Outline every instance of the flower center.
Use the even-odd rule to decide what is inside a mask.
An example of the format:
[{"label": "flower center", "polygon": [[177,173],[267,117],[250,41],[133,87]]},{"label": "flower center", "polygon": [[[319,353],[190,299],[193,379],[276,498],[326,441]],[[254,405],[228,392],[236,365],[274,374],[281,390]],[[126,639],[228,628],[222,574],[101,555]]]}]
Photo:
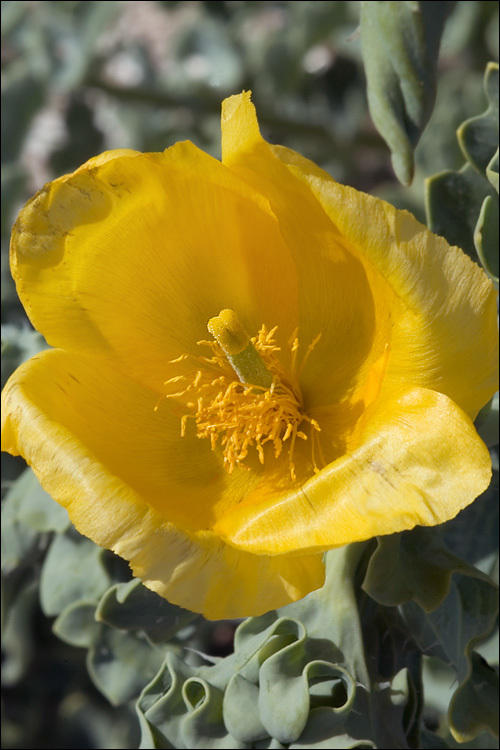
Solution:
[{"label": "flower center", "polygon": [[[198,437],[210,439],[212,451],[221,448],[226,470],[231,474],[235,467],[250,468],[243,463],[251,448],[256,450],[260,463],[264,464],[266,456],[264,446],[270,444],[276,459],[287,449],[290,475],[293,481],[297,479],[294,454],[297,439],[304,441],[310,440],[312,471],[319,472],[315,453],[320,452],[318,422],[304,412],[296,368],[296,360],[299,343],[296,331],[289,342],[292,363],[291,374],[285,370],[275,355],[281,350],[276,344],[274,337],[277,327],[269,331],[263,324],[257,336],[250,338],[242,326],[235,312],[231,310],[223,310],[218,316],[209,320],[208,329],[216,341],[201,341],[197,344],[211,348],[211,356],[180,355],[173,363],[191,359],[198,363],[197,370],[166,380],[165,385],[180,384],[182,389],[163,397],[185,400],[189,412],[181,417],[181,435],[185,437],[187,421],[194,418]],[[308,348],[301,365],[301,370],[320,337],[319,335]]]}]

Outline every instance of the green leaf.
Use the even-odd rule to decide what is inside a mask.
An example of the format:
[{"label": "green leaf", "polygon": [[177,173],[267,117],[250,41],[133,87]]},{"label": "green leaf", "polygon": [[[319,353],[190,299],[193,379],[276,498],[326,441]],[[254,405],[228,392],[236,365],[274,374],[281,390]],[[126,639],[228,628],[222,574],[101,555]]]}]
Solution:
[{"label": "green leaf", "polygon": [[[498,611],[498,587],[484,576],[457,574],[452,581],[448,595],[440,607],[427,615],[415,602],[407,602],[399,608],[405,623],[422,652],[435,656],[453,667],[458,677],[458,687],[450,703],[449,716],[450,727],[456,736],[473,737],[486,727],[492,728],[491,704],[498,706],[495,696],[485,699],[486,693],[490,693],[492,681],[483,679],[486,674],[482,668],[478,669],[478,657],[473,652],[474,647],[493,630]],[[471,707],[470,722],[461,712],[469,702]],[[486,686],[486,691],[477,698],[478,691]]]},{"label": "green leaf", "polygon": [[[0,177],[1,198],[0,213],[0,225],[2,236],[7,237],[10,233],[14,213],[16,209],[26,196],[27,190],[26,185],[28,178],[26,167],[16,162],[2,164],[2,171]],[[8,270],[8,258],[7,253],[2,253],[2,276],[1,283],[2,305],[6,307],[15,304],[17,297],[15,290],[15,285]],[[5,381],[4,374],[9,372],[10,363],[6,366],[2,361],[2,385]]]},{"label": "green leaf", "polygon": [[436,91],[436,72],[440,41],[446,20],[455,3],[451,2],[423,2],[370,0],[361,3],[361,29],[364,65],[367,79],[367,89],[370,112],[375,125],[391,149],[393,167],[399,180],[406,185],[411,183],[414,170],[414,149],[432,113]]},{"label": "green leaf", "polygon": [[[379,545],[369,562],[363,588],[378,601],[387,606],[399,605],[404,622],[422,653],[433,655],[453,666],[458,677],[459,685],[456,695],[463,696],[461,703],[456,696],[459,707],[456,711],[450,703],[450,725],[457,739],[462,731],[463,740],[476,735],[484,728],[491,728],[491,709],[486,710],[479,701],[470,715],[470,720],[461,719],[465,701],[471,701],[475,695],[474,668],[477,660],[472,651],[475,645],[493,629],[498,608],[498,592],[493,580],[443,547],[438,529],[418,529],[378,540]],[[487,693],[491,700],[491,691],[488,686]],[[458,727],[468,725],[467,731]],[[457,730],[452,728],[457,721]]]},{"label": "green leaf", "polygon": [[1,326],[2,350],[1,375],[2,379],[2,386],[18,366],[23,362],[47,348],[47,344],[43,336],[27,325],[21,327],[6,323]]},{"label": "green leaf", "polygon": [[319,707],[330,707],[339,719],[347,717],[353,707],[356,694],[356,684],[351,675],[344,669],[338,666],[322,660],[309,661],[302,673],[303,679],[307,681],[311,709]]},{"label": "green leaf", "polygon": [[18,521],[34,531],[41,533],[53,531],[60,533],[65,531],[71,524],[66,510],[52,499],[50,495],[42,488],[38,480],[30,468],[27,468],[16,481],[8,494],[16,504],[15,516]]},{"label": "green leaf", "polygon": [[97,637],[100,627],[95,618],[96,606],[95,601],[88,602],[84,601],[79,601],[67,606],[55,621],[53,625],[53,631],[60,639],[73,646],[89,648]]},{"label": "green leaf", "polygon": [[414,602],[410,601],[401,605],[400,610],[404,620],[422,652],[436,656],[455,668],[461,681],[468,675],[470,659],[469,654],[475,644],[492,630],[498,609],[498,589],[492,581],[457,574],[452,581],[449,594],[441,605],[434,612],[427,613]]},{"label": "green leaf", "polygon": [[494,559],[498,559],[499,525],[498,480],[498,472],[495,470],[491,486],[483,494],[454,518],[441,526],[439,530],[444,546],[465,562],[489,576],[494,576]]},{"label": "green leaf", "polygon": [[36,556],[39,539],[39,535],[33,530],[18,522],[16,518],[11,515],[11,511],[12,505],[7,497],[4,501],[2,508],[2,520],[1,537],[2,541],[1,560],[2,574],[5,575],[12,573],[21,568],[31,565]]},{"label": "green leaf", "polygon": [[440,736],[430,731],[425,727],[421,730],[420,737],[420,747],[424,750],[445,750],[450,747]]},{"label": "green leaf", "polygon": [[110,585],[111,581],[104,563],[105,551],[90,541],[70,530],[67,534],[55,536],[44,562],[41,575],[40,594],[40,600],[43,611],[47,615],[58,615],[69,605],[82,600],[97,602],[100,597]]},{"label": "green leaf", "polygon": [[498,148],[499,126],[499,68],[498,63],[489,63],[486,69],[484,81],[484,86],[488,102],[487,110],[480,115],[466,120],[457,131],[457,135],[460,146],[468,162],[472,164],[478,172],[485,174],[488,167]]},{"label": "green leaf", "polygon": [[[9,622],[12,608],[16,606],[18,598],[24,594],[25,589],[33,584],[33,571],[30,567],[29,563],[25,563],[23,567],[18,566],[13,568],[7,572],[2,571],[1,582],[1,627],[2,633]],[[2,525],[2,534],[6,531]]]},{"label": "green leaf", "polygon": [[472,165],[467,164],[458,171],[447,171],[439,173],[426,180],[426,203],[427,223],[431,231],[446,238],[451,245],[457,245],[474,259],[478,258],[474,239],[478,219],[485,196],[497,197],[488,180],[477,172]]},{"label": "green leaf", "polygon": [[182,689],[182,693],[187,712],[181,723],[181,738],[184,747],[202,750],[210,748],[225,748],[237,750],[243,750],[247,747],[246,743],[241,742],[230,735],[224,723],[222,710],[223,692],[218,688],[198,677],[192,677],[185,681]]},{"label": "green leaf", "polygon": [[94,640],[87,657],[87,665],[90,676],[98,688],[113,705],[120,705],[138,696],[143,688],[155,675],[164,656],[164,648],[152,646],[142,634],[125,633],[102,625],[99,630],[99,636]]},{"label": "green leaf", "polygon": [[487,196],[483,202],[475,230],[474,235],[474,240],[478,256],[485,270],[492,279],[498,283],[499,279],[499,204],[498,197]]},{"label": "green leaf", "polygon": [[16,65],[11,66],[6,72],[2,87],[1,104],[3,112],[1,133],[2,137],[2,155],[12,162],[18,159],[28,129],[32,123],[37,110],[42,107],[47,96],[46,83],[43,79],[43,75],[38,75],[31,67],[29,61],[25,58]]},{"label": "green leaf", "polygon": [[[365,555],[369,554],[373,542],[363,542],[332,550],[325,555],[326,577],[324,586],[303,599],[279,609],[280,615],[294,618],[303,624],[313,642],[308,642],[308,652],[315,658],[322,658],[345,667],[354,678],[365,684],[369,684],[370,678],[365,659],[362,630],[357,598],[358,587],[354,582],[359,567]],[[315,644],[319,651],[313,651]]]},{"label": "green leaf", "polygon": [[486,169],[486,175],[488,179],[498,194],[499,192],[499,149],[497,148],[496,152],[492,158]]},{"label": "green leaf", "polygon": [[307,679],[303,679],[303,670],[307,663],[307,657],[305,648],[306,630],[296,622],[282,619],[277,627],[285,635],[287,631],[293,636],[293,642],[278,649],[263,662],[259,675],[259,711],[262,721],[270,736],[285,744],[298,740],[306,724],[309,711],[309,693]]},{"label": "green leaf", "polygon": [[[2,540],[1,557],[2,579],[2,617],[7,616],[10,608],[27,583],[33,580],[39,558],[47,542],[47,538],[40,536],[40,532],[58,524],[63,519],[56,508],[54,517],[52,513],[56,504],[42,489],[30,469],[26,469],[20,477],[13,482],[2,503]],[[26,520],[32,522],[27,525]]]},{"label": "green leaf", "polygon": [[[136,711],[141,718],[143,742],[151,734],[155,743],[154,748],[172,747],[177,748],[182,747],[181,732],[181,723],[186,712],[182,689],[184,682],[196,673],[195,669],[181,660],[172,653],[168,653],[164,663],[157,675],[143,690],[136,704]],[[141,747],[145,746],[141,741]]]},{"label": "green leaf", "polygon": [[498,390],[494,397],[481,409],[476,418],[474,424],[479,435],[485,444],[490,448],[499,444],[499,395]]},{"label": "green leaf", "polygon": [[[326,586],[301,600],[272,613],[243,621],[235,633],[235,653],[211,666],[192,667],[169,653],[161,671],[143,691],[137,705],[143,733],[142,747],[284,747],[297,748],[412,747],[418,744],[423,699],[420,672],[421,652],[428,652],[455,666],[461,686],[468,679],[471,649],[493,625],[496,591],[489,578],[465,563],[443,547],[438,538],[421,531],[398,541],[398,546],[379,546],[374,555],[372,543],[354,544],[326,553]],[[371,556],[376,557],[369,574],[363,577],[381,590],[394,577],[398,578],[389,597],[389,607],[381,606],[357,588]],[[394,604],[395,594],[403,600],[410,595],[437,608],[429,616],[413,601],[402,605],[399,614]],[[426,559],[428,563],[416,577],[412,574],[412,561],[420,565]]]},{"label": "green leaf", "polygon": [[499,96],[498,91],[499,71],[498,64],[489,63],[486,69],[484,83],[489,103],[485,112],[464,122],[457,131],[457,139],[468,162],[458,171],[445,171],[426,180],[426,201],[427,223],[432,231],[445,237],[450,244],[459,246],[475,260],[479,259],[489,275],[498,282],[498,223],[499,219],[498,196],[498,164]]},{"label": "green leaf", "polygon": [[157,749],[168,750],[175,750],[175,746],[168,741],[161,733],[158,729],[148,722],[142,711],[137,710],[137,715],[139,722],[141,737],[139,746],[139,750],[153,750]]},{"label": "green leaf", "polygon": [[439,532],[432,528],[422,528],[418,527],[410,531],[378,538],[378,545],[368,564],[366,575],[362,587],[371,597],[384,606],[394,606],[413,600],[426,612],[430,612],[439,607],[448,595],[452,573],[460,572],[490,581],[487,577],[448,550],[443,544]]},{"label": "green leaf", "polygon": [[[385,716],[382,712],[375,720],[371,712],[370,697],[367,691],[363,686],[355,684],[345,672],[342,680],[336,680],[333,684],[334,689],[327,704],[316,707],[311,700],[311,708],[305,728],[298,739],[288,747],[293,748],[346,748],[361,747],[365,748],[399,746],[405,741],[402,737],[398,737],[397,745],[387,743],[387,737],[383,736],[379,746],[372,739],[377,731],[374,726],[379,720],[384,721]],[[329,664],[330,677],[334,677],[334,668]]]},{"label": "green leaf", "polygon": [[[362,640],[353,585],[353,579],[366,549],[365,543],[333,551],[327,555],[327,577],[329,584],[325,590],[314,592],[303,600],[280,610],[286,616],[280,617],[274,612],[244,621],[235,632],[235,653],[213,665],[192,669],[169,654],[161,674],[145,689],[138,703],[139,714],[142,718],[144,743],[152,740],[161,746],[162,738],[176,747],[247,747],[250,741],[254,747],[280,747],[290,740],[300,742],[313,711],[328,710],[328,727],[335,723],[335,735],[348,734],[354,747],[370,737],[371,710],[365,711],[366,721],[360,721],[360,713],[369,706],[365,690],[357,689],[356,678],[340,661],[347,658],[361,674],[365,674]],[[344,652],[332,639],[338,635]],[[383,700],[393,707],[385,690]],[[355,646],[354,655],[347,654],[350,647]],[[222,709],[224,731],[219,721]],[[191,685],[189,694],[183,684]],[[390,714],[383,712],[384,722]],[[405,709],[397,707],[398,715]]]},{"label": "green leaf", "polygon": [[311,747],[317,750],[341,750],[349,748],[375,748],[376,746],[371,740],[367,739],[360,740],[347,733],[337,731],[338,728],[333,713],[327,709],[316,709],[311,712],[307,726],[299,740],[293,743],[288,746],[289,750],[306,750]]},{"label": "green leaf", "polygon": [[499,732],[499,675],[482,657],[473,652],[470,674],[457,690],[450,703],[449,714],[450,729],[457,742],[464,742],[474,739],[482,730],[488,730],[498,738]]},{"label": "green leaf", "polygon": [[32,582],[20,590],[9,610],[5,628],[2,629],[2,685],[7,686],[14,685],[19,682],[28,670],[36,644],[33,635],[33,617],[38,599],[38,586]]},{"label": "green leaf", "polygon": [[241,742],[251,743],[269,736],[267,730],[262,722],[259,712],[259,687],[238,673],[235,673],[230,680],[224,695],[223,708],[224,721],[230,733]]},{"label": "green leaf", "polygon": [[168,642],[177,632],[199,616],[174,605],[148,589],[137,578],[132,581],[115,585],[106,592],[99,603],[96,613],[96,619],[121,630],[143,630],[152,643]]}]

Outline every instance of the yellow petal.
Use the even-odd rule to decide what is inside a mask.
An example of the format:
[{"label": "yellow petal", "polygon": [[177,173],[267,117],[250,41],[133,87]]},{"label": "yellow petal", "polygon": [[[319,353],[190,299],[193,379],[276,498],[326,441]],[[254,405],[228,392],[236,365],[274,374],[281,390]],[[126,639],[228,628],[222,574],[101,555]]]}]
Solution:
[{"label": "yellow petal", "polygon": [[[365,269],[368,294],[353,284],[350,276],[348,288],[358,307],[367,305],[373,310],[376,340],[372,346],[373,356],[365,362],[367,367],[380,355],[384,342],[390,341],[390,354],[382,392],[387,393],[411,384],[444,392],[473,418],[498,388],[498,338],[495,289],[482,270],[457,248],[450,247],[444,239],[432,234],[408,212],[398,210],[383,201],[337,183],[316,165],[292,151],[281,147],[271,147],[261,139],[249,93],[226,100],[223,110],[223,161],[267,197],[281,225],[290,197],[300,193],[306,212],[315,204],[314,216],[322,215],[325,232],[359,260]],[[350,340],[358,343],[362,353],[367,339],[359,326],[349,329]],[[314,247],[315,256],[333,255],[330,241]],[[301,249],[304,265],[311,262],[305,241]],[[310,271],[300,275],[308,294]],[[348,300],[342,298],[342,305],[351,313]],[[288,184],[282,174],[283,167],[289,172]],[[349,351],[350,361],[356,363],[356,355]],[[321,315],[328,316],[328,311],[322,308]]]},{"label": "yellow petal", "polygon": [[289,555],[267,556],[243,552],[223,542],[212,532],[190,534],[166,525],[160,526],[153,520],[148,526],[144,525],[140,534],[122,538],[113,551],[131,561],[132,572],[144,581],[145,585],[170,601],[189,610],[202,613],[208,619],[236,618],[259,615],[297,600],[323,585],[325,572],[322,555]]},{"label": "yellow petal", "polygon": [[294,262],[300,282],[298,293],[300,340],[307,345],[320,331],[323,335],[300,380],[307,408],[337,402],[349,396],[365,379],[370,369],[386,348],[390,331],[390,312],[383,294],[374,295],[369,275],[360,259],[353,252],[326,213],[307,183],[297,179],[273,153],[270,147],[260,136],[254,108],[250,101],[250,93],[225,99],[222,111],[222,161],[268,199]]},{"label": "yellow petal", "polygon": [[140,382],[159,390],[168,377],[167,362],[183,353],[198,353],[196,342],[207,337],[206,322],[224,308],[233,307],[253,336],[265,321],[269,326],[279,325],[287,337],[297,325],[297,274],[266,200],[220,163],[187,143],[180,143],[162,154],[108,153],[45,187],[22,210],[12,232],[11,265],[18,292],[32,322],[53,347],[99,354],[110,363]]},{"label": "yellow petal", "polygon": [[[22,404],[33,402],[45,417],[73,436],[88,452],[164,517],[173,523],[192,530],[209,529],[228,505],[238,501],[259,478],[244,472],[236,472],[231,476],[223,469],[221,457],[211,450],[209,441],[198,440],[194,430],[188,430],[185,438],[181,438],[179,408],[167,399],[155,412],[157,394],[109,368],[98,358],[52,350],[32,359],[15,372],[4,390],[5,420],[11,426],[13,436],[24,434],[23,444],[6,442],[6,432],[3,438],[5,448],[25,455],[25,451],[37,451],[38,445],[31,446],[30,427],[25,410],[18,412]],[[44,483],[60,479],[53,463],[36,458],[31,461]]]},{"label": "yellow petal", "polygon": [[[225,544],[211,528],[221,492],[228,490],[229,476],[221,469],[212,452],[195,439],[186,443],[179,438],[179,426],[168,412],[153,412],[156,394],[102,365],[101,359],[51,349],[21,366],[7,383],[2,396],[2,448],[15,455],[22,454],[34,470],[44,488],[66,509],[79,532],[130,561],[134,573],[143,579],[146,585],[171,601],[213,619],[256,615],[295,600],[323,584],[324,568],[321,555],[277,556],[256,556]],[[231,499],[237,498],[239,476],[229,488]]]},{"label": "yellow petal", "polygon": [[259,504],[257,496],[253,505],[237,505],[227,512],[215,526],[215,530],[231,544],[254,553],[279,554],[290,551],[317,551],[412,528],[416,525],[436,525],[451,519],[487,488],[491,475],[490,455],[465,413],[444,395],[429,390],[416,388],[393,398],[380,400],[366,414],[358,447],[332,463],[299,489],[277,497],[267,496]]}]

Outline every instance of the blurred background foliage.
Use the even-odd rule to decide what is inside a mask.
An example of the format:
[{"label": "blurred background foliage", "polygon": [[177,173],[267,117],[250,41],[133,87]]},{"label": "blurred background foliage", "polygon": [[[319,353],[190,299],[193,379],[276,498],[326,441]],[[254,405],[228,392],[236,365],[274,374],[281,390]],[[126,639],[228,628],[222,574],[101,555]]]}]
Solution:
[{"label": "blurred background foliage", "polygon": [[[104,150],[121,147],[155,152],[187,138],[218,158],[220,154],[220,102],[228,95],[251,89],[265,139],[293,148],[324,167],[336,179],[408,209],[453,242],[459,196],[474,194],[473,208],[463,219],[460,245],[492,266],[491,248],[498,245],[498,153],[478,154],[475,134],[494,128],[498,143],[498,68],[484,75],[489,62],[498,60],[498,2],[433,3],[442,35],[439,57],[430,61],[427,97],[417,103],[416,122],[401,153],[377,107],[376,71],[384,69],[382,30],[374,28],[370,15],[377,4],[341,0],[305,2],[183,1],[26,0],[2,3],[2,384],[19,363],[45,346],[42,337],[31,329],[18,300],[8,269],[8,245],[11,226],[21,205],[44,184]],[[48,498],[28,471],[22,461],[3,455],[3,490],[8,492],[2,534],[5,544],[3,563],[4,662],[3,679],[3,748],[125,748],[138,746],[140,731],[130,701],[152,679],[167,652],[172,665],[185,647],[217,657],[230,654],[236,623],[208,623],[165,603],[130,580],[127,565],[74,534],[62,509]],[[477,564],[477,546],[466,548],[473,525],[479,535],[496,524],[490,495],[466,521],[448,525],[446,545],[469,563]],[[432,658],[426,667],[431,701],[425,716],[429,731],[438,729],[447,708],[454,674]],[[486,538],[481,571],[496,576],[498,540]],[[364,583],[378,603],[375,561]],[[491,446],[499,440],[485,410],[481,417]],[[490,734],[483,732],[469,747],[494,747]],[[85,560],[85,581],[75,574]],[[411,77],[405,60],[401,74]],[[443,747],[457,746],[449,736]],[[410,8],[413,3],[385,3]],[[414,617],[409,602],[405,617]],[[498,450],[492,449],[498,471]],[[412,107],[411,90],[405,101]]]}]

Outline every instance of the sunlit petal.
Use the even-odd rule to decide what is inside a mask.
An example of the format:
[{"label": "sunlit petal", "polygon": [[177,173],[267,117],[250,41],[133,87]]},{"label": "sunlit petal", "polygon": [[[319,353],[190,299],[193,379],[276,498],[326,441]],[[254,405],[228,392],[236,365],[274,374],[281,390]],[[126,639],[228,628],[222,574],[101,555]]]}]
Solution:
[{"label": "sunlit petal", "polygon": [[228,502],[223,493],[231,490],[230,497],[244,494],[249,479],[242,486],[240,476],[231,477],[221,469],[212,452],[203,451],[197,440],[184,442],[179,439],[178,426],[169,416],[155,414],[153,393],[128,379],[99,366],[99,361],[52,349],[34,358],[17,370],[4,391],[3,442],[5,450],[24,455],[47,491],[68,510],[71,519],[80,532],[130,561],[133,571],[153,590],[172,601],[215,619],[261,613],[295,600],[322,585],[325,573],[321,555],[280,556],[252,555],[229,546],[209,527],[221,503]]},{"label": "sunlit petal", "polygon": [[296,491],[277,497],[265,497],[261,503],[237,505],[214,526],[223,538],[243,549],[258,553],[298,550],[318,551],[377,536],[412,528],[417,525],[436,525],[450,519],[470,503],[471,496],[486,489],[491,477],[491,464],[488,451],[465,413],[445,396],[425,389],[415,389],[395,397],[393,401],[383,400],[368,414],[358,447],[335,461]]}]

